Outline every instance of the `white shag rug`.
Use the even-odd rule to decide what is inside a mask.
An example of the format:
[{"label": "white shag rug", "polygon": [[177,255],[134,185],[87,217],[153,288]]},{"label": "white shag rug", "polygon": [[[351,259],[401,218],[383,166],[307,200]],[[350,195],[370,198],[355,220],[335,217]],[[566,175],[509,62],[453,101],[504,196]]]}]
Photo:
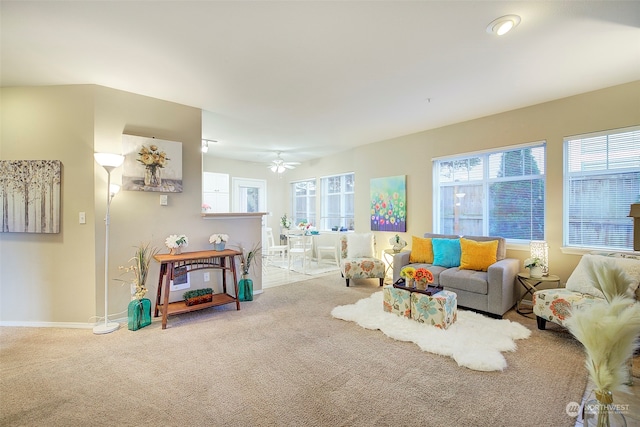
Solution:
[{"label": "white shag rug", "polygon": [[378,329],[391,338],[415,343],[424,351],[453,358],[459,366],[480,371],[502,371],[508,366],[501,352],[508,351],[514,352],[517,347],[514,340],[528,338],[532,332],[521,324],[504,319],[494,319],[468,310],[458,310],[457,321],[446,330],[405,318],[383,310],[383,292],[376,292],[369,297],[350,305],[337,306],[331,311],[332,316],[339,319],[355,322],[366,329]]}]

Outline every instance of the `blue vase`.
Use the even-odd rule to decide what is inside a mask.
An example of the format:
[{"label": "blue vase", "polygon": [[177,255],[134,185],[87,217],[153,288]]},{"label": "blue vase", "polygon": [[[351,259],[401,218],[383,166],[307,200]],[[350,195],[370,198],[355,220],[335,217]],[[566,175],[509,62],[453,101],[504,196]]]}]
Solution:
[{"label": "blue vase", "polygon": [[238,286],[238,299],[241,301],[253,301],[253,284],[252,279],[246,278],[246,276],[242,276],[244,277],[239,281]]},{"label": "blue vase", "polygon": [[218,243],[214,244],[214,250],[219,251],[223,251],[225,248],[225,244],[223,241],[222,243]]},{"label": "blue vase", "polygon": [[135,331],[151,324],[151,301],[145,297],[141,299],[136,299],[131,301],[128,306],[128,329],[134,331]]}]

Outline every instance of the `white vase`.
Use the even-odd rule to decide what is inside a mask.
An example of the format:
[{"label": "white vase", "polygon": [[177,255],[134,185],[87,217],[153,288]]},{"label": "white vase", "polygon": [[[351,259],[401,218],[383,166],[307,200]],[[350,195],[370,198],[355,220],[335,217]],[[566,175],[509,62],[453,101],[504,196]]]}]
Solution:
[{"label": "white vase", "polygon": [[543,271],[541,266],[534,266],[530,268],[530,277],[535,278],[539,278],[543,277]]}]

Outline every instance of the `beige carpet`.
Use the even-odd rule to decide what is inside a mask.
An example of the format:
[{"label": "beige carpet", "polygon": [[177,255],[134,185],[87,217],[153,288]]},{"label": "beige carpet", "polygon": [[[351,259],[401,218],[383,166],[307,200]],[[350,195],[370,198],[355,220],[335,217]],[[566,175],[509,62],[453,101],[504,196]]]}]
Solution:
[{"label": "beige carpet", "polygon": [[533,330],[531,338],[518,342],[517,352],[505,354],[509,367],[503,372],[480,372],[458,367],[453,360],[421,351],[412,343],[394,341],[377,331],[366,330],[353,323],[335,319],[329,314],[334,306],[349,304],[380,290],[375,280],[356,281],[347,289],[339,276],[323,277],[265,290],[252,301],[243,303],[241,312],[231,306],[169,317],[169,329],[162,331],[158,322],[134,333],[123,328],[111,334],[96,337],[90,330],[13,328],[0,328],[0,426],[131,426],[154,425],[187,426],[415,426],[572,426],[576,421],[565,413],[567,402],[581,402],[587,379],[580,344],[561,330],[537,331],[534,322],[510,311],[507,316]]}]

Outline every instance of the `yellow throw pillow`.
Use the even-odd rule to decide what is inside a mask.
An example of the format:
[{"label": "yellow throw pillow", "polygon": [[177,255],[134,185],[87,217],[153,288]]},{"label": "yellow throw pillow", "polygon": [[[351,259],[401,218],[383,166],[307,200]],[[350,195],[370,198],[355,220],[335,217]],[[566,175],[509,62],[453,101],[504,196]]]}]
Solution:
[{"label": "yellow throw pillow", "polygon": [[497,256],[498,240],[485,241],[483,242],[460,238],[461,254],[460,269],[483,271],[487,271],[488,267],[497,261]]},{"label": "yellow throw pillow", "polygon": [[409,262],[412,263],[423,263],[432,264],[434,259],[433,249],[432,244],[432,238],[423,238],[412,236],[412,245]]}]

